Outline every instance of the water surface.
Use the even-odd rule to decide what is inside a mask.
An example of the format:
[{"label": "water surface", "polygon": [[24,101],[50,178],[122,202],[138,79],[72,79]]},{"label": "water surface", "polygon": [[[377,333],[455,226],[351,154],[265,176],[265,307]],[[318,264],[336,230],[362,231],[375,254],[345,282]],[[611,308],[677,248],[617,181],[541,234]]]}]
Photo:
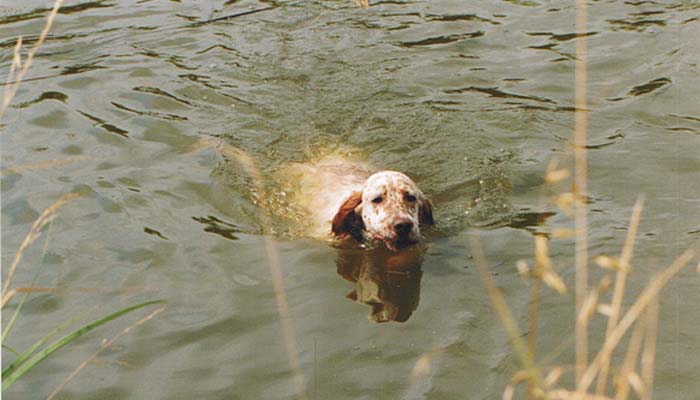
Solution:
[{"label": "water surface", "polygon": [[[2,168],[2,195],[2,263],[7,266],[39,213],[63,194],[74,190],[84,195],[67,206],[28,252],[13,282],[27,286],[38,271],[37,286],[101,289],[97,292],[66,291],[31,296],[7,344],[22,350],[63,321],[85,310],[91,319],[145,299],[162,298],[169,302],[166,311],[133,331],[99,356],[61,393],[61,398],[206,399],[294,398],[295,392],[264,246],[265,236],[277,239],[290,315],[309,399],[499,398],[517,364],[482,287],[467,242],[467,229],[478,228],[496,280],[524,328],[530,289],[517,275],[516,260],[532,258],[532,233],[571,227],[571,217],[547,203],[542,174],[553,156],[568,164],[573,120],[574,2],[520,1],[378,1],[365,11],[350,1],[279,2],[275,1],[122,1],[69,2],[63,9],[2,123]],[[592,256],[620,252],[632,204],[643,193],[646,203],[629,288],[638,293],[652,275],[700,237],[700,115],[698,111],[698,3],[680,1],[596,2],[589,5],[589,82],[590,240]],[[280,218],[288,205],[274,174],[279,168],[339,149],[349,149],[375,166],[407,172],[434,201],[437,226],[430,234],[430,245],[402,275],[377,273],[370,267],[384,256],[350,253],[296,234],[294,218]],[[700,396],[700,323],[698,275],[689,268],[663,292],[655,381],[657,398],[695,398]],[[7,398],[38,398],[47,395],[82,361],[130,322],[125,320],[91,334],[55,355],[18,382]],[[0,3],[1,72],[7,74],[16,37],[33,44],[42,26],[48,2],[33,0],[11,5]],[[573,298],[548,291],[543,301],[538,344],[542,357],[572,336]],[[389,281],[406,290],[391,298],[404,311],[390,323],[371,323],[374,308],[359,300]],[[258,194],[242,165],[198,144],[213,137],[252,155],[267,181]],[[552,241],[552,257],[572,289],[572,240]],[[415,363],[427,353],[433,362],[428,372],[411,379]],[[260,205],[273,209],[272,233],[266,231],[258,216]],[[572,348],[554,357],[555,364],[571,363]],[[198,22],[239,13],[243,15],[204,24]],[[3,324],[14,309],[3,309]],[[4,366],[13,357],[4,351]]]}]

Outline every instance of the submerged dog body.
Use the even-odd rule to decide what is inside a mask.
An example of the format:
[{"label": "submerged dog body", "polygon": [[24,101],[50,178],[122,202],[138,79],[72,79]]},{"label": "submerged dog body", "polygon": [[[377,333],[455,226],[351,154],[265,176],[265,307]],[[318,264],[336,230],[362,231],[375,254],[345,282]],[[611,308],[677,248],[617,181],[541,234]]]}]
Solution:
[{"label": "submerged dog body", "polygon": [[330,158],[313,165],[297,166],[297,176],[301,185],[299,203],[311,216],[312,236],[331,236],[338,239],[351,238],[363,244],[384,243],[390,250],[397,251],[420,241],[422,237],[420,225],[433,225],[432,206],[428,199],[411,179],[402,173],[393,171],[382,171],[371,174],[371,169],[364,163],[348,161],[338,158]]}]

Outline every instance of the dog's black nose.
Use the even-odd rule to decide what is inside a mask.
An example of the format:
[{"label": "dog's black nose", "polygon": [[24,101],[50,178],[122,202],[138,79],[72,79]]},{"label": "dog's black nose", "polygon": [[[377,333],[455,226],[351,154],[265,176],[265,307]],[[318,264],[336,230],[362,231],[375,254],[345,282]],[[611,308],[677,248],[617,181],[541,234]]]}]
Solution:
[{"label": "dog's black nose", "polygon": [[395,232],[399,235],[405,235],[411,232],[411,231],[413,227],[413,223],[409,221],[405,222],[403,222],[395,224],[394,227]]}]

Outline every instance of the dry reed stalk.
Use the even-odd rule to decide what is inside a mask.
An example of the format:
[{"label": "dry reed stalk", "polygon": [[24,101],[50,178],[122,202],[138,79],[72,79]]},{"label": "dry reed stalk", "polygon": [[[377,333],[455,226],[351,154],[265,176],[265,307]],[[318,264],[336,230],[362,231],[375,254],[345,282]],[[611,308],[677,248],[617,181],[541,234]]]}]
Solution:
[{"label": "dry reed stalk", "polygon": [[528,382],[532,382],[532,394],[536,397],[541,397],[544,393],[544,389],[540,373],[527,346],[522,340],[517,323],[511,311],[492,277],[477,234],[472,231],[469,235],[470,246],[483,285],[489,296],[492,305],[510,339],[511,344],[514,349],[524,371],[528,376]]},{"label": "dry reed stalk", "polygon": [[635,371],[635,366],[642,347],[646,326],[645,321],[637,321],[628,344],[628,348],[624,360],[615,380],[615,400],[625,400],[628,398],[630,389],[630,377]]},{"label": "dry reed stalk", "polygon": [[515,388],[516,386],[512,383],[507,385],[505,390],[504,391],[502,396],[502,400],[512,400],[514,397],[515,392]]},{"label": "dry reed stalk", "polygon": [[550,400],[614,400],[611,398],[606,396],[602,396],[583,393],[582,394],[575,392],[563,389],[558,389],[547,392],[547,398]]},{"label": "dry reed stalk", "polygon": [[[638,228],[641,214],[643,207],[643,198],[638,198],[634,205],[624,246],[618,263],[609,318],[606,331],[606,336],[610,335],[617,324],[621,310],[623,297],[625,290],[626,279],[630,271],[630,262],[632,257],[636,235]],[[607,377],[610,365],[610,356],[605,356],[602,360],[601,370],[598,379],[597,394],[601,395],[604,394],[607,381]]]},{"label": "dry reed stalk", "polygon": [[[526,274],[533,280],[531,290],[531,300],[529,308],[528,347],[531,358],[536,359],[537,349],[537,342],[538,314],[541,292],[541,282],[544,271],[544,266],[542,260],[537,260],[533,273]],[[546,198],[546,187],[557,184],[569,177],[569,169],[557,169],[559,160],[556,158],[552,158],[549,163],[546,171],[543,198]],[[532,382],[528,382],[527,396],[532,398],[534,387]],[[522,261],[517,268],[523,272],[529,272],[525,261]],[[544,259],[549,262],[548,250],[545,242],[539,246],[544,245]],[[538,251],[538,239],[536,236],[535,241],[535,248],[536,258],[540,251]],[[504,392],[504,399],[506,398]]]},{"label": "dry reed stalk", "polygon": [[415,362],[410,375],[407,393],[409,398],[411,393],[413,393],[413,389],[419,386],[421,381],[430,375],[432,371],[432,366],[441,355],[445,352],[445,348],[434,348],[423,353]]},{"label": "dry reed stalk", "polygon": [[547,198],[547,188],[551,186],[555,185],[569,178],[570,174],[569,169],[565,168],[558,169],[559,161],[558,157],[553,157],[550,161],[545,171],[545,176],[544,178],[545,184],[543,187],[543,198]]},{"label": "dry reed stalk", "polygon": [[[540,302],[541,284],[541,278],[535,274],[532,279],[533,279],[531,290],[531,300],[529,308],[529,315],[528,348],[530,356],[534,359],[536,358],[537,343],[538,311]],[[528,397],[532,396],[534,390],[534,386],[532,382],[528,382]]]},{"label": "dry reed stalk", "polygon": [[671,278],[677,274],[697,253],[693,246],[685,251],[668,267],[663,271],[654,277],[610,334],[606,336],[603,346],[577,383],[577,393],[582,394],[586,393],[589,387],[602,367],[603,360],[610,355],[632,324],[639,318],[651,302],[655,301],[661,290],[668,282]]},{"label": "dry reed stalk", "polygon": [[138,368],[134,365],[126,361],[122,360],[109,360],[99,359],[95,359],[90,362],[90,363],[97,366],[117,366],[129,369],[135,369]]},{"label": "dry reed stalk", "polygon": [[[2,118],[14,97],[18,88],[28,71],[32,63],[35,54],[44,41],[50,30],[56,15],[64,0],[56,0],[52,9],[49,13],[47,17],[46,23],[37,41],[28,52],[24,62],[21,61],[20,50],[22,41],[20,36],[14,50],[13,62],[7,79],[8,84],[5,89],[2,103],[0,105],[0,119]],[[18,67],[20,71],[15,75]]]},{"label": "dry reed stalk", "polygon": [[[298,399],[306,399],[306,390],[295,337],[291,321],[281,265],[275,239],[269,235],[272,224],[271,219],[266,210],[259,208],[258,213],[264,233],[263,238],[274,289],[278,313],[280,318],[287,356],[293,376],[294,383]],[[255,189],[259,194],[263,192],[263,177],[255,162],[254,158],[244,151],[219,141],[218,147],[222,154],[236,160],[245,170],[248,175],[252,178]]]},{"label": "dry reed stalk", "polygon": [[80,196],[80,194],[72,192],[64,195],[42,212],[42,213],[32,226],[29,232],[21,244],[13,260],[9,269],[2,288],[2,301],[0,307],[4,307],[11,297],[10,293],[8,289],[15,271],[21,260],[26,249],[40,236],[42,228],[54,217],[57,211],[71,200]]},{"label": "dry reed stalk", "polygon": [[[575,125],[573,146],[575,159],[574,178],[575,183],[574,194],[576,238],[575,245],[575,279],[576,315],[580,315],[581,309],[586,298],[588,289],[588,267],[587,206],[585,200],[587,193],[587,157],[586,153],[588,114],[587,107],[587,44],[586,40],[587,20],[586,0],[576,0],[576,16],[575,27],[577,36],[575,40],[576,53],[575,68]],[[576,377],[578,383],[587,367],[588,339],[588,333],[583,326],[577,323],[575,330],[576,334]]]},{"label": "dry reed stalk", "polygon": [[603,292],[609,288],[610,284],[610,278],[606,275],[601,281],[596,289],[589,292],[585,300],[577,317],[576,323],[587,330],[590,322],[594,315],[598,304],[598,300]]},{"label": "dry reed stalk", "polygon": [[653,377],[655,361],[656,341],[657,337],[658,325],[659,297],[655,296],[648,306],[646,317],[646,331],[645,344],[641,361],[641,377],[643,385],[643,390],[640,396],[640,400],[651,400],[653,389]]},{"label": "dry reed stalk", "polygon": [[369,0],[354,0],[354,2],[358,5],[363,8],[368,8],[369,6]]},{"label": "dry reed stalk", "polygon": [[565,294],[567,291],[566,287],[562,280],[553,268],[549,255],[548,244],[548,239],[542,235],[535,235],[535,254],[536,264],[535,275],[551,288],[561,294]]},{"label": "dry reed stalk", "polygon": [[410,383],[411,386],[415,384],[418,379],[429,374],[432,368],[431,367],[432,361],[434,357],[433,352],[429,351],[422,354],[415,363],[413,368],[411,372]]},{"label": "dry reed stalk", "polygon": [[6,80],[5,87],[6,87],[4,95],[3,102],[6,100],[6,97],[9,97],[7,88],[14,83],[15,74],[18,68],[21,69],[22,62],[21,57],[22,38],[23,37],[19,36],[16,43],[13,49],[13,56],[9,71]]},{"label": "dry reed stalk", "polygon": [[512,400],[514,396],[515,392],[515,388],[523,382],[528,380],[528,396],[530,396],[531,388],[529,382],[529,376],[526,371],[520,370],[513,375],[510,382],[507,386],[503,393],[502,400]]},{"label": "dry reed stalk", "polygon": [[156,309],[145,317],[137,321],[120,332],[109,340],[103,339],[99,349],[96,351],[80,364],[47,398],[47,400],[51,400],[70,382],[74,379],[81,370],[91,362],[104,350],[112,345],[118,339],[130,333],[130,331],[146,322],[165,310],[165,305],[163,307]]},{"label": "dry reed stalk", "polygon": [[563,375],[566,371],[566,368],[562,366],[559,366],[554,368],[549,372],[545,378],[544,383],[545,387],[548,388],[553,387]]},{"label": "dry reed stalk", "polygon": [[7,175],[20,173],[24,171],[29,170],[46,169],[71,163],[91,159],[94,157],[86,156],[75,156],[61,159],[48,160],[35,163],[27,164],[11,167],[0,169],[0,176],[5,176]]}]

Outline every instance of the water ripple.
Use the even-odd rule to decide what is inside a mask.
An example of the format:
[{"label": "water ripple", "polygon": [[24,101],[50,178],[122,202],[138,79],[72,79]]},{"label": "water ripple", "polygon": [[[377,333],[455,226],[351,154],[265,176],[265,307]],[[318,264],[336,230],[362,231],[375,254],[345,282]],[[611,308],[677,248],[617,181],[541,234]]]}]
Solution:
[{"label": "water ripple", "polygon": [[399,46],[408,47],[414,47],[447,44],[459,41],[470,38],[475,38],[479,37],[484,36],[485,33],[481,31],[476,31],[468,33],[451,35],[439,36],[413,41],[409,41],[401,42]]},{"label": "water ripple", "polygon": [[129,132],[103,120],[86,112],[81,111],[79,110],[75,110],[80,114],[94,122],[95,122],[95,126],[99,127],[107,131],[124,137],[128,137]]}]

